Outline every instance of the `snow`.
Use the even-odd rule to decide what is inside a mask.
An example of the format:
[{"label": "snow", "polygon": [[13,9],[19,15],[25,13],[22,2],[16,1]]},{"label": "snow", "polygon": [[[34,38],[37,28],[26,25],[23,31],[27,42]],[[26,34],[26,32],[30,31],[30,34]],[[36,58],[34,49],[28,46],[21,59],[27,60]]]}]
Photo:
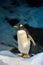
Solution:
[{"label": "snow", "polygon": [[0,65],[43,65],[43,52],[40,53],[33,56],[34,57],[26,58],[26,59],[18,56],[14,54],[9,51],[1,51],[0,54]]}]

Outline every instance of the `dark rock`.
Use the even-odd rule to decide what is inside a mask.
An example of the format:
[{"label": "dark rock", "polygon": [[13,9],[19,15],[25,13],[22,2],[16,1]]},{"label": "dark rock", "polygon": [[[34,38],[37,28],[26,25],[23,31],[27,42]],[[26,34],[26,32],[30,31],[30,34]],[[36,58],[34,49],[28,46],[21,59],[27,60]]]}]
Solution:
[{"label": "dark rock", "polygon": [[17,48],[15,48],[11,50],[10,51],[15,54],[16,53],[20,53]]},{"label": "dark rock", "polygon": [[13,13],[12,9],[11,11],[10,9],[9,13]]},{"label": "dark rock", "polygon": [[8,21],[8,17],[7,17],[4,19]]},{"label": "dark rock", "polygon": [[16,0],[11,0],[11,5],[14,5],[19,6],[20,5],[18,1]]},{"label": "dark rock", "polygon": [[25,18],[24,21],[27,21]]},{"label": "dark rock", "polygon": [[7,10],[10,8],[7,6],[3,6],[4,9]]},{"label": "dark rock", "polygon": [[27,4],[31,7],[40,7],[42,4],[41,0],[26,0]]},{"label": "dark rock", "polygon": [[24,26],[28,31],[35,41],[37,44],[38,42],[38,44],[43,46],[43,28],[36,28],[32,27],[27,24],[24,25]]},{"label": "dark rock", "polygon": [[36,28],[32,27],[27,24],[24,25],[24,26],[28,31],[28,32],[33,38],[36,43],[36,47],[35,45],[34,47],[31,41],[30,51],[30,53],[29,51],[30,55],[35,54],[42,52],[43,52],[43,28]]},{"label": "dark rock", "polygon": [[12,26],[13,26],[19,23],[20,21],[21,20],[14,18],[16,19],[10,19],[6,17],[5,20]]},{"label": "dark rock", "polygon": [[15,35],[14,38],[17,42],[17,35]]}]

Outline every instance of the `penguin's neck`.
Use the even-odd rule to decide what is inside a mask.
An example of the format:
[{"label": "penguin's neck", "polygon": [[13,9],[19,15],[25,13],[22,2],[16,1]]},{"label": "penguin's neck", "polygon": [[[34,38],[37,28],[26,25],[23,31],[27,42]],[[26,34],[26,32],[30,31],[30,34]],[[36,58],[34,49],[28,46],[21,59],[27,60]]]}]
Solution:
[{"label": "penguin's neck", "polygon": [[24,30],[23,27],[19,27],[19,30]]},{"label": "penguin's neck", "polygon": [[18,31],[19,29],[19,31],[24,30],[26,33],[28,38],[28,36],[27,32],[24,27],[19,27]]}]

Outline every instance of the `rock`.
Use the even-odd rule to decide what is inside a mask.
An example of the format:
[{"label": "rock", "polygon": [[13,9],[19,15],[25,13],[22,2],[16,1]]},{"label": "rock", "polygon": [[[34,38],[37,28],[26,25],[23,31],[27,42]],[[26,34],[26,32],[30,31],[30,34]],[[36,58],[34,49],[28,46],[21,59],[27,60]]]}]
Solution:
[{"label": "rock", "polygon": [[19,6],[20,5],[18,1],[16,0],[11,0],[11,5],[14,5]]},{"label": "rock", "polygon": [[13,26],[20,22],[20,20],[15,18],[16,19],[10,19],[6,17],[5,20],[12,26]]},{"label": "rock", "polygon": [[7,10],[10,8],[7,6],[3,6],[4,9]]},{"label": "rock", "polygon": [[12,9],[11,11],[10,9],[9,13],[13,13]]},{"label": "rock", "polygon": [[27,4],[31,7],[40,7],[42,4],[41,0],[26,0]]},{"label": "rock", "polygon": [[17,42],[17,33],[14,37],[14,38]]},{"label": "rock", "polygon": [[28,31],[33,38],[39,45],[43,45],[43,28],[36,28],[32,27],[27,24],[25,24],[24,26],[27,30],[28,28]]},{"label": "rock", "polygon": [[16,53],[20,53],[17,48],[13,48],[13,49],[9,51],[15,54]]},{"label": "rock", "polygon": [[8,17],[4,17],[6,18],[4,19],[8,21]]},{"label": "rock", "polygon": [[36,44],[35,48],[32,43],[31,41],[30,52],[30,56],[32,53],[36,54],[42,52],[43,52],[43,28],[36,28],[32,27],[27,24],[24,25],[24,26],[28,31],[28,32],[33,38],[36,43]]}]

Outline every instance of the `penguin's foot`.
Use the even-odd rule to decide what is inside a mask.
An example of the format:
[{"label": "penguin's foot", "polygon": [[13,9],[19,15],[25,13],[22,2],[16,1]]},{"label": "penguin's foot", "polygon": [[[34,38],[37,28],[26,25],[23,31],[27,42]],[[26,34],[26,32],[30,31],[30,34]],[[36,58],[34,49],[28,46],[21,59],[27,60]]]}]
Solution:
[{"label": "penguin's foot", "polygon": [[22,57],[25,58],[29,58],[31,56],[28,54],[22,54]]}]

